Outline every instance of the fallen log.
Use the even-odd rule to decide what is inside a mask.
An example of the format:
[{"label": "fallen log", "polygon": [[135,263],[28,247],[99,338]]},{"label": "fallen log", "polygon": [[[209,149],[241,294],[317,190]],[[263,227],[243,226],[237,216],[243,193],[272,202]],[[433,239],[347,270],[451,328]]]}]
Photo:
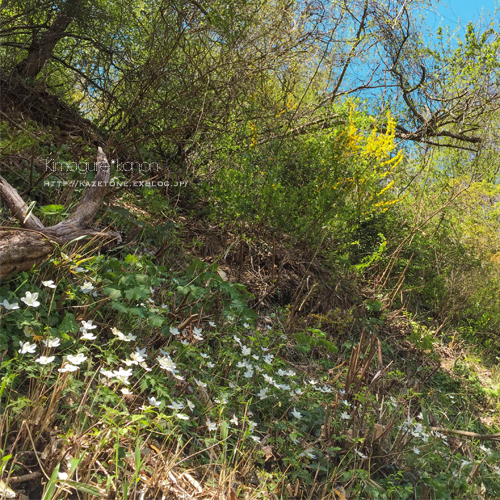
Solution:
[{"label": "fallen log", "polygon": [[13,216],[21,222],[22,228],[0,228],[0,279],[10,276],[18,272],[28,270],[46,261],[52,253],[56,245],[63,245],[75,240],[82,241],[86,236],[99,238],[108,242],[114,240],[121,243],[121,238],[118,233],[111,231],[100,231],[92,229],[91,225],[105,195],[110,175],[110,166],[103,151],[99,146],[97,157],[98,170],[94,180],[85,190],[79,202],[67,219],[53,226],[45,227],[42,223],[32,212],[29,207],[15,189],[0,175],[0,199],[10,211]]}]

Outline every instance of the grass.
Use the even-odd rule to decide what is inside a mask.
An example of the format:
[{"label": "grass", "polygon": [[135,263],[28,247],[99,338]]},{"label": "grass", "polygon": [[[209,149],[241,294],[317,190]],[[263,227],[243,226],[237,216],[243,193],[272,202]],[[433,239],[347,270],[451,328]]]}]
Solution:
[{"label": "grass", "polygon": [[[31,498],[63,498],[77,492],[87,498],[157,498],[167,494],[209,498],[475,498],[485,486],[491,499],[500,494],[499,452],[494,441],[456,435],[455,430],[486,434],[496,432],[496,406],[475,373],[477,361],[435,339],[427,353],[422,347],[422,337],[412,336],[414,321],[380,311],[375,299],[367,302],[363,312],[339,311],[330,319],[311,315],[308,326],[281,308],[258,315],[248,306],[251,298],[242,285],[222,279],[215,266],[194,259],[186,269],[175,273],[133,253],[118,259],[61,255],[37,272],[23,274],[2,285],[0,300],[18,304],[19,309],[1,309],[2,372],[0,427],[3,481],[16,492],[23,491]],[[27,292],[39,293],[34,306],[23,303]],[[19,342],[27,342],[33,352],[22,353]],[[486,410],[492,417],[488,426],[480,421]],[[454,357],[447,369],[441,366]],[[52,280],[54,288],[42,284]]]}]

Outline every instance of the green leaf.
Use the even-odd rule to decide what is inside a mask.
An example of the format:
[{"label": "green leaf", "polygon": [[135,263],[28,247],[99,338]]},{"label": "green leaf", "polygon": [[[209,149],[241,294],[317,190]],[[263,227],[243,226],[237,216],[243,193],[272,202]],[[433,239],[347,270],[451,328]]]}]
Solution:
[{"label": "green leaf", "polygon": [[65,212],[65,207],[62,205],[47,205],[40,207],[40,208],[44,214],[45,215],[59,215]]},{"label": "green leaf", "polygon": [[310,344],[310,340],[304,332],[297,332],[299,333],[295,333],[293,336],[297,342],[304,345],[308,345]]},{"label": "green leaf", "polygon": [[223,421],[221,425],[221,436],[222,440],[223,440],[227,439],[228,435],[228,426],[226,421]]},{"label": "green leaf", "polygon": [[139,307],[131,307],[129,308],[128,309],[129,313],[143,318],[144,316],[145,318],[145,314],[143,309]]},{"label": "green leaf", "polygon": [[141,455],[140,446],[138,442],[136,445],[134,456],[135,460],[136,472],[137,472],[140,470],[141,466]]},{"label": "green leaf", "polygon": [[58,478],[58,475],[60,464],[57,464],[53,471],[42,497],[42,500],[50,500],[53,498],[54,490],[55,490]]},{"label": "green leaf", "polygon": [[333,353],[337,353],[338,349],[336,345],[331,342],[326,340],[327,339],[317,339],[315,342],[316,346],[322,346],[326,348],[328,352]]},{"label": "green leaf", "polygon": [[78,333],[79,329],[79,327],[76,321],[75,317],[72,313],[68,313],[58,327],[60,331],[65,332]]},{"label": "green leaf", "polygon": [[195,273],[200,272],[208,267],[207,266],[207,265],[198,258],[196,258],[186,269],[186,274],[191,277],[195,275]]},{"label": "green leaf", "polygon": [[139,260],[137,256],[129,254],[129,255],[126,256],[124,260],[125,260],[126,263],[135,263]]},{"label": "green leaf", "polygon": [[150,326],[155,327],[159,327],[163,324],[164,318],[160,316],[154,316],[149,318],[149,322]]},{"label": "green leaf", "polygon": [[136,282],[140,284],[146,285],[147,283],[149,286],[150,278],[150,277],[144,274],[136,274],[135,277]]},{"label": "green leaf", "polygon": [[99,498],[103,498],[106,492],[101,489],[94,486],[78,482],[71,480],[67,480],[63,482],[69,486],[83,493],[95,496]]},{"label": "green leaf", "polygon": [[123,313],[127,313],[129,312],[129,308],[125,305],[122,303],[117,301],[112,303],[111,307],[119,312]]},{"label": "green leaf", "polygon": [[109,296],[112,300],[116,300],[122,296],[122,292],[120,290],[113,288],[109,287],[105,287],[103,290],[103,292]]},{"label": "green leaf", "polygon": [[149,295],[149,288],[145,286],[141,285],[127,290],[125,292],[125,296],[130,300],[139,300],[147,298]]}]

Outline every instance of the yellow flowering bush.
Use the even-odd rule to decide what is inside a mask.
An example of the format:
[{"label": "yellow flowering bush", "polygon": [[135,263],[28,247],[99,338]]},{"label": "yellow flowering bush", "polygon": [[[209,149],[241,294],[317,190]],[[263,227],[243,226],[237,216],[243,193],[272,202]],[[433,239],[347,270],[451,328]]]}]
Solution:
[{"label": "yellow flowering bush", "polygon": [[[350,106],[341,111],[345,119],[345,125],[311,134],[258,143],[258,131],[262,124],[253,120],[248,123],[248,137],[247,148],[234,158],[231,167],[221,170],[216,192],[218,210],[223,210],[231,220],[243,218],[266,223],[315,242],[321,239],[323,230],[327,228],[344,241],[349,240],[345,236],[353,233],[358,226],[376,214],[383,214],[403,198],[396,195],[398,166],[404,159],[403,151],[398,151],[395,135],[396,123],[389,113],[380,129],[371,123],[367,117]],[[285,112],[293,110],[297,106],[292,97],[288,97],[282,106]],[[280,120],[283,114],[279,109],[275,120]]]}]

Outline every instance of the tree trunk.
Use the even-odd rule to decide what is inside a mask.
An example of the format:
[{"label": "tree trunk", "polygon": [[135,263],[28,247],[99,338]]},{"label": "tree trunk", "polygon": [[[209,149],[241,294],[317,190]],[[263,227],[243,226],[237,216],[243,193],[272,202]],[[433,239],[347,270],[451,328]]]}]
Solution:
[{"label": "tree trunk", "polygon": [[55,19],[46,32],[39,37],[35,35],[29,48],[27,57],[19,63],[16,67],[17,72],[20,76],[32,78],[36,77],[52,54],[56,45],[65,35],[66,30],[74,19],[75,12],[78,5],[77,0],[69,0],[58,14]]},{"label": "tree trunk", "polygon": [[18,272],[28,270],[48,259],[54,248],[54,244],[63,245],[78,238],[89,236],[99,239],[122,241],[120,235],[114,232],[104,232],[91,229],[90,226],[101,204],[105,194],[110,175],[110,166],[104,153],[99,146],[97,156],[98,170],[94,180],[86,189],[77,205],[70,216],[65,220],[51,227],[44,227],[40,220],[30,211],[28,206],[15,190],[4,178],[0,176],[0,199],[20,222],[23,228],[1,228],[0,235],[0,278],[4,278]]}]

